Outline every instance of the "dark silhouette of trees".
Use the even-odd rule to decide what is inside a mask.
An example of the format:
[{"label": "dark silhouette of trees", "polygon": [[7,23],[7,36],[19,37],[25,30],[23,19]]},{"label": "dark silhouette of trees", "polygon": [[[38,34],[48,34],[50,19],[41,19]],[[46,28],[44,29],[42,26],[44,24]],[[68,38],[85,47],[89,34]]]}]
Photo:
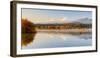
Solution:
[{"label": "dark silhouette of trees", "polygon": [[92,24],[88,24],[76,23],[68,23],[64,24],[37,24],[35,25],[37,29],[75,29],[88,28],[92,28]]},{"label": "dark silhouette of trees", "polygon": [[24,46],[32,42],[34,39],[36,33],[35,26],[34,24],[26,19],[22,19],[21,21],[22,27],[21,26],[22,33],[21,31],[22,35],[21,45]]}]

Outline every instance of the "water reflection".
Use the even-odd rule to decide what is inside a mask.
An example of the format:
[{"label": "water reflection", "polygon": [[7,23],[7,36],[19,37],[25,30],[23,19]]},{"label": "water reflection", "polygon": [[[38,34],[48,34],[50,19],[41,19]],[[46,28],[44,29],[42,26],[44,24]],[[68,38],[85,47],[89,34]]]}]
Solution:
[{"label": "water reflection", "polygon": [[22,36],[22,43],[21,41],[22,46],[26,46],[32,42],[33,42],[35,34],[36,33],[23,33]]},{"label": "water reflection", "polygon": [[47,33],[43,32],[38,32],[35,36],[34,41],[31,42],[31,43],[24,47],[21,48],[24,49],[29,49],[42,48],[50,48],[63,47],[70,47],[83,46],[88,46],[92,45],[92,34],[90,33],[82,33],[80,34],[76,33],[78,34],[74,33],[76,34],[72,33],[53,33],[45,32]]}]

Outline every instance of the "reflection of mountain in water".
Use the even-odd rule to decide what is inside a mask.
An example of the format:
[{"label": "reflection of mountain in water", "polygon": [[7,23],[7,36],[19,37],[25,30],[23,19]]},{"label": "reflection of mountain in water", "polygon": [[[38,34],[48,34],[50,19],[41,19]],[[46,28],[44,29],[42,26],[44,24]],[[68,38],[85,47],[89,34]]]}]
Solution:
[{"label": "reflection of mountain in water", "polygon": [[[91,40],[87,40],[86,42],[81,39],[91,39],[92,37],[92,31],[91,27],[92,29],[92,25],[91,21],[93,20],[86,18],[82,18],[84,19],[80,19],[76,21],[64,23],[59,23],[53,24],[55,23],[50,24],[52,23],[46,24],[48,23],[40,24],[42,23],[37,24],[33,24],[32,22],[25,20],[26,21],[22,20],[22,42],[21,42],[23,47],[24,44],[27,48],[27,45],[30,43],[33,43],[33,46],[28,47],[29,48],[31,47],[36,48],[40,47],[43,48],[48,47],[46,48],[51,47],[57,47],[55,46],[60,47],[62,47],[75,46],[73,45],[78,46],[84,46],[91,45]],[[60,40],[60,39],[64,39],[64,42]],[[45,42],[41,42],[43,40],[47,43],[43,44]],[[79,44],[78,42],[80,42],[78,41],[83,42]],[[50,41],[50,43],[47,42]],[[56,37],[56,42],[55,40]],[[69,39],[68,41],[66,40]],[[74,45],[73,43],[74,41]],[[40,44],[39,42],[40,41]],[[67,42],[69,43],[66,43]],[[56,44],[57,43],[59,44]],[[46,44],[48,45],[45,45]]]}]

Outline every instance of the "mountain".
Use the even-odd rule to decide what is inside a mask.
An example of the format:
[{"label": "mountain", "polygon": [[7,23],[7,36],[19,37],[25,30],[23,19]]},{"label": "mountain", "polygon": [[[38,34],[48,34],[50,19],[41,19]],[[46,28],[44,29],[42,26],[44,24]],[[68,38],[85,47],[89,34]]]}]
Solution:
[{"label": "mountain", "polygon": [[49,20],[45,22],[44,20],[44,22],[36,23],[34,24],[59,24],[70,23],[70,19],[69,19],[65,17],[61,18],[53,18],[47,19]]},{"label": "mountain", "polygon": [[73,20],[63,17],[65,18],[57,18],[53,19],[55,18],[48,19],[48,21],[46,22],[34,23],[37,24],[69,24],[71,23],[74,24],[72,23],[77,24],[91,24],[92,23],[92,19],[86,18],[82,18]]},{"label": "mountain", "polygon": [[77,19],[77,20],[73,22],[76,22],[86,24],[92,24],[92,19],[86,18],[79,18],[81,19]]}]

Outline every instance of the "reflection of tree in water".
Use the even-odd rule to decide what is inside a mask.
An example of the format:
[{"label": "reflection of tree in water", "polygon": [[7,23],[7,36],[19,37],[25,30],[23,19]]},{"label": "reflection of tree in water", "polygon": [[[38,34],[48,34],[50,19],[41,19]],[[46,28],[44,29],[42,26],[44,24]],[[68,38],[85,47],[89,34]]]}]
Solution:
[{"label": "reflection of tree in water", "polygon": [[21,45],[24,46],[25,46],[33,41],[36,33],[35,26],[34,24],[26,19],[22,19],[21,24],[22,24],[22,28],[21,31],[22,29],[22,34]]}]

